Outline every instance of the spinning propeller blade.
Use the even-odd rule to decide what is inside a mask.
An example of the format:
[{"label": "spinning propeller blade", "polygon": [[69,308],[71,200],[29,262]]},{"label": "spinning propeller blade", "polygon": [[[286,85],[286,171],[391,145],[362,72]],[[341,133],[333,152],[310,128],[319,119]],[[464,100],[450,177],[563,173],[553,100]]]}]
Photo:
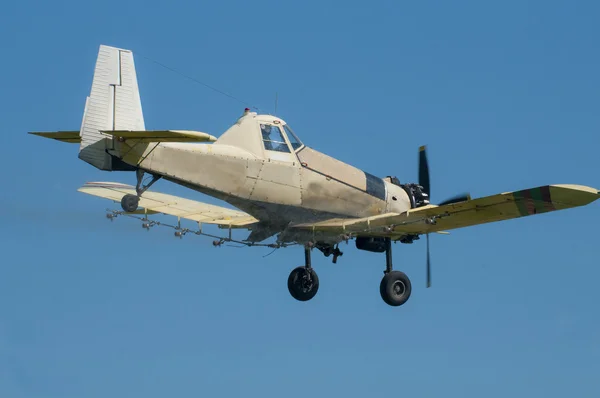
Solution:
[{"label": "spinning propeller blade", "polygon": [[471,200],[471,197],[469,193],[465,193],[458,195],[448,199],[438,204],[440,206],[446,205],[448,204],[457,203],[469,200]]},{"label": "spinning propeller blade", "polygon": [[[418,184],[422,187],[424,192],[428,195],[431,204],[431,195],[429,167],[427,157],[426,150],[426,146],[421,146],[419,149],[419,179],[418,177],[419,183]],[[438,206],[449,204],[456,203],[464,201],[471,200],[471,195],[467,192],[450,198],[438,204]]]},{"label": "spinning propeller blade", "polygon": [[426,151],[426,146],[421,146],[419,150],[419,173],[418,177],[419,185],[423,187],[423,191],[431,198],[430,188],[430,184],[429,169]]},{"label": "spinning propeller blade", "polygon": [[426,273],[426,277],[427,283],[426,287],[429,288],[431,285],[431,267],[430,258],[429,239],[429,234],[426,235],[427,249],[427,256]]},{"label": "spinning propeller blade", "polygon": [[[421,146],[419,149],[419,160],[418,169],[419,167],[418,184],[422,187],[422,191],[428,195],[428,198],[431,204],[431,193],[429,168],[426,150],[426,146]],[[429,233],[427,233],[426,236],[427,251],[426,274],[426,283],[428,288],[431,287],[431,263],[430,256]],[[463,193],[450,198],[438,204],[438,206],[462,202],[471,200],[471,197],[469,193]]]}]

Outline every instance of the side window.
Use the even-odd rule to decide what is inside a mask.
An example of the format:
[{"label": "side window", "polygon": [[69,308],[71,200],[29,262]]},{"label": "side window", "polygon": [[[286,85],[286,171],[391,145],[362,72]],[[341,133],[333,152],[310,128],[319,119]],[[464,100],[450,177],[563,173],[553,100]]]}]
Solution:
[{"label": "side window", "polygon": [[288,139],[294,151],[301,147],[303,145],[297,137],[290,128],[286,125],[283,126],[287,134]]},{"label": "side window", "polygon": [[265,149],[268,150],[282,152],[290,152],[289,148],[284,139],[281,131],[278,126],[266,124],[260,124],[263,142]]}]

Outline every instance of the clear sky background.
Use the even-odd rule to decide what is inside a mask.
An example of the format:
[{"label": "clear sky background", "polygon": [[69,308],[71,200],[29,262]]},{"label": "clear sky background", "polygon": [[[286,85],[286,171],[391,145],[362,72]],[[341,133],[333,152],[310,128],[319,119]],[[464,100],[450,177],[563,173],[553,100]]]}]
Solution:
[{"label": "clear sky background", "polygon": [[[394,246],[395,267],[408,273],[414,285],[411,299],[401,308],[388,307],[379,296],[385,255],[358,251],[351,242],[336,265],[316,251],[312,259],[321,281],[319,295],[304,304],[291,299],[286,284],[289,272],[304,261],[301,247],[282,249],[265,258],[270,249],[213,248],[210,238],[190,237],[175,240],[170,229],[143,230],[135,219],[105,220],[104,209],[119,205],[75,192],[85,181],[135,182],[132,173],[103,173],[77,159],[77,147],[27,135],[27,131],[79,129],[100,43],[134,50],[147,128],[197,129],[219,136],[242,113],[245,106],[148,61],[156,60],[272,113],[276,91],[279,95],[278,115],[288,122],[306,144],[379,176],[396,175],[403,181],[417,180],[417,147],[428,143],[434,203],[467,189],[475,197],[553,183],[576,183],[600,188],[598,159],[600,92],[600,3],[593,1],[311,1],[52,1],[4,1],[0,11],[0,111],[4,140],[1,147],[0,234],[0,397],[210,397],[402,396],[411,397],[600,396],[600,281],[598,231],[600,204],[460,230],[432,237],[433,288],[425,289],[425,241]],[[153,189],[213,203],[218,201],[160,180]]]}]

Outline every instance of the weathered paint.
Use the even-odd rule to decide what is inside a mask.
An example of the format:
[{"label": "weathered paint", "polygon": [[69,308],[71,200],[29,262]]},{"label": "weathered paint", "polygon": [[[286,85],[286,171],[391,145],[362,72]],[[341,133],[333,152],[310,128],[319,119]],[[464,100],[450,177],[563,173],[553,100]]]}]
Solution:
[{"label": "weathered paint", "polygon": [[540,187],[522,190],[514,192],[513,196],[520,215],[524,216],[548,212],[556,210],[552,202],[550,191],[550,186],[543,186]]},{"label": "weathered paint", "polygon": [[335,180],[341,183],[360,191],[366,192],[366,181],[365,174],[362,170],[308,147],[305,147],[296,153],[304,169],[321,175],[331,180]]},{"label": "weathered paint", "polygon": [[[307,209],[314,217],[320,212],[351,217],[362,217],[381,214],[390,208],[391,197],[387,198],[386,183],[381,179],[339,161],[332,162],[327,156],[309,148],[305,148],[300,152],[311,153],[312,166],[323,171],[324,167],[319,161],[323,159],[326,165],[336,164],[336,168],[332,169],[335,178],[304,166],[299,162],[289,162],[260,158],[243,149],[227,145],[193,144],[174,143],[164,144],[143,144],[131,146],[131,142],[117,143],[115,154],[123,154],[123,160],[138,166],[151,173],[162,175],[187,186],[194,186],[216,192],[222,198],[234,198],[250,200],[255,203],[268,203],[285,206],[287,210],[294,206]],[[395,190],[396,201],[392,205],[406,209],[408,201],[403,199],[406,195],[399,190]],[[260,134],[256,129],[248,129],[247,134]],[[290,216],[289,221],[299,221]],[[293,214],[289,209],[286,213]],[[247,128],[252,123],[246,123]]]},{"label": "weathered paint", "polygon": [[261,169],[250,197],[250,200],[276,203],[294,206],[302,206],[300,167],[285,162],[269,161],[263,161]]}]

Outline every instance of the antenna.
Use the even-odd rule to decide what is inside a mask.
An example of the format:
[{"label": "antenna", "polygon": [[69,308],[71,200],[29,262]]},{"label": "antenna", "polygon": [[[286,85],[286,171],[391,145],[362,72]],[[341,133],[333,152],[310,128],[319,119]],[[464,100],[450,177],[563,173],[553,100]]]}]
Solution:
[{"label": "antenna", "polygon": [[274,115],[277,115],[278,98],[278,93],[276,91],[275,96],[275,108]]},{"label": "antenna", "polygon": [[161,67],[177,74],[183,77],[201,85],[207,88],[241,103],[260,111],[260,108],[249,103],[225,92],[217,88],[207,84],[191,76],[181,72],[171,67],[159,62],[140,53],[135,53],[139,56]]}]

